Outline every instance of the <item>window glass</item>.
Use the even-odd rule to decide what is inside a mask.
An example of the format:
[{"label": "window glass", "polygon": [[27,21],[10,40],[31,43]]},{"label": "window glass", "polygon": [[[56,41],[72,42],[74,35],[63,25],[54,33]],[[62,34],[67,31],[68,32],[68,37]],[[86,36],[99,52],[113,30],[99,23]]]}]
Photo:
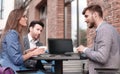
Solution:
[{"label": "window glass", "polygon": [[[71,32],[71,36],[70,37],[72,38],[74,47],[76,47],[81,44],[86,45],[87,45],[86,31],[87,27],[86,22],[85,24],[84,16],[82,14],[83,9],[87,6],[87,0],[65,0],[65,39],[66,37],[70,30]],[[69,27],[66,25],[70,24],[72,25],[68,25],[72,27]],[[69,9],[69,5],[70,7],[72,9]],[[72,30],[67,29],[69,28]],[[70,4],[70,5],[67,4],[71,3]],[[67,11],[70,10],[72,11]],[[70,16],[69,18],[67,17]],[[72,15],[69,15],[70,14]]]},{"label": "window glass", "polygon": [[3,9],[4,11],[3,6],[3,0],[0,0],[0,19],[3,19]]}]

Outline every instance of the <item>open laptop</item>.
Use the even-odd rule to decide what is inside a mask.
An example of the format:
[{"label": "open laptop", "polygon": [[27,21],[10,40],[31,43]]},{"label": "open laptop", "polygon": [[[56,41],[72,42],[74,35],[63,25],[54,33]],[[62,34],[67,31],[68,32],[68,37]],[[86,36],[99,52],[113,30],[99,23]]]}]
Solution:
[{"label": "open laptop", "polygon": [[64,54],[68,55],[72,53],[73,53],[73,48],[72,39],[65,39],[53,38],[49,38],[48,41],[48,45],[49,53],[52,54]]}]

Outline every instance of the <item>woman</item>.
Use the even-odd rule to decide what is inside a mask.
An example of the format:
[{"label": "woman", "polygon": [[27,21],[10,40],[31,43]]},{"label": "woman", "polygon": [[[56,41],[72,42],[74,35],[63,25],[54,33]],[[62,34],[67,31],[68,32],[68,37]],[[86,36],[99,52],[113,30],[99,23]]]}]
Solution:
[{"label": "woman", "polygon": [[30,58],[34,56],[36,56],[40,54],[43,54],[44,53],[44,49],[42,50],[41,50],[37,48],[29,49],[29,51],[27,51],[24,55],[24,48],[22,38],[22,29],[27,26],[27,19],[24,13],[24,8],[21,7],[21,8],[13,10],[9,15],[6,25],[1,37],[0,48],[1,46],[0,62],[1,65],[7,67],[11,67],[14,71],[21,70],[24,68],[23,64],[25,63],[23,62]]}]

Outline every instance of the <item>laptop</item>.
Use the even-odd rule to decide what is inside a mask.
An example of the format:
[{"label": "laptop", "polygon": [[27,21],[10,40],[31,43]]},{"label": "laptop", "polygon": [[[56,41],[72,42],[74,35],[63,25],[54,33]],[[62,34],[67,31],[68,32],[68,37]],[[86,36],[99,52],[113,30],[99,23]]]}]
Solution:
[{"label": "laptop", "polygon": [[48,45],[49,53],[52,54],[67,54],[65,55],[72,53],[73,53],[73,48],[72,39],[67,39],[53,38],[48,38]]}]

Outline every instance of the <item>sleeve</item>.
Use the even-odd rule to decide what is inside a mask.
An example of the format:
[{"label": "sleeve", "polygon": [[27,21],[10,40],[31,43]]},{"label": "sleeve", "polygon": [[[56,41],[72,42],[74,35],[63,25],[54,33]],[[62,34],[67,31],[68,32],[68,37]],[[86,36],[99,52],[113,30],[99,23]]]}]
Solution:
[{"label": "sleeve", "polygon": [[102,63],[100,64],[105,64],[108,60],[110,54],[110,50],[112,45],[112,33],[109,29],[111,28],[108,29],[104,28],[98,31],[100,32],[97,33],[97,37],[96,37],[94,45],[94,49],[87,49],[86,48],[85,53],[89,59],[95,62]]},{"label": "sleeve", "polygon": [[43,45],[39,40],[37,43],[36,41],[36,46],[43,46]]},{"label": "sleeve", "polygon": [[21,50],[21,46],[18,38],[18,33],[17,32],[12,30],[13,31],[11,31],[8,33],[7,34],[5,40],[6,38],[6,47],[7,47],[5,51],[7,52],[8,56],[12,62],[16,65],[20,65],[23,64],[23,59]]}]

